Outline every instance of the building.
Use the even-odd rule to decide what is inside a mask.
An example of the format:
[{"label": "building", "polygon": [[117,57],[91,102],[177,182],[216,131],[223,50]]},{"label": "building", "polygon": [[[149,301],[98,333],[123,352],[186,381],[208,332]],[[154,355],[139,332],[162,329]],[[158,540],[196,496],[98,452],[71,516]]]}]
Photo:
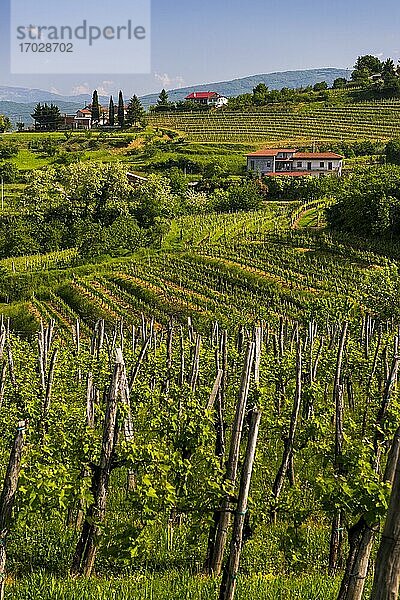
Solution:
[{"label": "building", "polygon": [[222,96],[216,92],[193,92],[184,98],[185,100],[198,104],[211,107],[220,108],[228,103],[228,98]]},{"label": "building", "polygon": [[[100,107],[100,118],[98,123],[92,123],[92,114],[91,105],[89,105],[84,108],[80,109],[74,114],[64,114],[62,118],[63,120],[62,124],[64,128],[68,129],[87,130],[91,129],[93,126],[110,127],[109,122],[109,108]],[[114,123],[118,124],[118,106],[114,106]],[[126,116],[127,106],[124,106],[124,113]]]},{"label": "building", "polygon": [[289,176],[312,176],[319,177],[330,174],[332,175],[341,176],[343,165],[343,156],[332,152],[300,152],[294,149],[265,149],[247,155],[247,170],[261,175],[274,176],[284,175]]},{"label": "building", "polygon": [[74,122],[74,129],[91,129],[92,125],[92,115],[91,111],[87,106],[85,108],[78,110],[75,117]]}]

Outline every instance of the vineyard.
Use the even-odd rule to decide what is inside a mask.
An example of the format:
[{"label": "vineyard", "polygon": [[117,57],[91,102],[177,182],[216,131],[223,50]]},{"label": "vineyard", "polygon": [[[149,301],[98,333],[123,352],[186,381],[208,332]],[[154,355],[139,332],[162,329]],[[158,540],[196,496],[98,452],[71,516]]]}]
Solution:
[{"label": "vineyard", "polygon": [[[397,390],[400,307],[399,247],[393,243],[364,240],[318,228],[326,201],[307,203],[268,203],[259,211],[181,217],[173,221],[158,250],[147,248],[128,258],[117,258],[104,263],[79,265],[75,251],[5,260],[0,264],[12,290],[32,289],[20,306],[37,326],[34,334],[6,320],[14,305],[4,305],[0,333],[1,476],[5,481],[0,504],[0,584],[6,599],[176,599],[275,600],[286,598],[303,600],[360,599],[371,590],[375,573],[369,565],[383,539],[379,533],[386,517],[397,454],[399,404]],[[382,576],[384,566],[378,555],[375,577]]]},{"label": "vineyard", "polygon": [[[294,203],[272,203],[259,212],[189,216],[174,221],[169,232],[165,235],[162,250],[146,250],[133,259],[115,260],[100,266],[73,267],[74,253],[60,253],[58,260],[72,261],[62,284],[39,289],[27,306],[38,326],[41,319],[55,318],[60,331],[68,332],[78,317],[89,329],[99,319],[104,319],[111,324],[120,317],[127,323],[134,322],[143,313],[152,316],[161,325],[166,325],[172,316],[184,324],[189,316],[198,330],[206,330],[215,319],[223,326],[228,327],[234,322],[251,327],[262,318],[276,323],[282,315],[294,320],[318,319],[322,324],[326,318],[345,319],[368,312],[386,317],[393,313],[398,302],[399,276],[397,262],[386,255],[387,248],[366,248],[364,243],[357,247],[355,240],[316,229],[298,226],[304,215],[311,215],[319,209],[318,202],[304,206]],[[55,282],[62,279],[62,271],[54,264],[53,269]],[[52,257],[43,256],[45,266]],[[44,268],[38,259],[38,272]],[[24,277],[34,276],[31,270]]]},{"label": "vineyard", "polygon": [[216,112],[204,114],[188,113],[173,113],[152,115],[149,122],[154,126],[174,129],[182,133],[189,141],[198,142],[243,143],[268,142],[270,144],[277,143],[321,141],[388,140],[400,136],[400,102],[395,100],[368,102],[339,107],[316,107],[291,111],[275,110],[259,113]]}]

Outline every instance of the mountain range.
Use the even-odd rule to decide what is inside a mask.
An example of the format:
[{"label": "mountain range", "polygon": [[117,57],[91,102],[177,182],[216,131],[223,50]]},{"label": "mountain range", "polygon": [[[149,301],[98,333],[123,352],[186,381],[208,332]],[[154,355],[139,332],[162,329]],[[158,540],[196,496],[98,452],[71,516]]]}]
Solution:
[{"label": "mountain range", "polygon": [[[270,90],[279,90],[285,87],[293,89],[313,85],[318,82],[326,81],[330,86],[336,78],[342,77],[349,78],[351,74],[350,70],[331,68],[321,68],[320,69],[289,71],[264,74],[259,74],[223,82],[210,83],[186,87],[169,91],[169,101],[174,102],[184,99],[185,96],[192,92],[207,91],[214,91],[228,98],[252,92],[253,88],[260,83],[264,83]],[[141,97],[143,105],[147,107],[157,102],[158,94],[152,94]]]},{"label": "mountain range", "polygon": [[[221,82],[202,84],[172,90],[168,91],[170,102],[182,101],[186,95],[194,91],[215,91],[224,96],[231,97],[241,94],[250,93],[257,84],[263,82],[271,89],[292,88],[305,87],[324,80],[331,85],[336,78],[341,77],[349,78],[350,70],[331,68],[321,68],[319,69],[289,71],[254,75],[247,77]],[[20,120],[27,124],[31,122],[31,114],[37,102],[52,102],[57,104],[62,112],[73,113],[90,102],[91,98],[90,94],[82,94],[74,96],[67,96],[43,90],[17,87],[0,86],[0,113],[8,116],[14,124]],[[142,103],[147,108],[157,102],[158,94],[150,94],[141,97]],[[99,99],[104,106],[108,104],[109,98],[101,95]]]}]

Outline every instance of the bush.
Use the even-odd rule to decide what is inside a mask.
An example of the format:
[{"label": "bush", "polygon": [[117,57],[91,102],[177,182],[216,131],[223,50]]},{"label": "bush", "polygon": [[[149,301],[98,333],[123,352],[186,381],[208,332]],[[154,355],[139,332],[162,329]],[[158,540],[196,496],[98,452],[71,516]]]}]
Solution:
[{"label": "bush", "polygon": [[328,222],[332,227],[356,233],[371,235],[393,234],[400,235],[400,166],[379,166],[372,169],[360,170],[352,177],[343,181],[336,194],[339,201],[327,211]]},{"label": "bush", "polygon": [[15,183],[18,179],[19,172],[17,168],[13,163],[8,162],[0,163],[0,180],[3,180],[4,183]]},{"label": "bush", "polygon": [[13,157],[17,155],[19,151],[18,145],[10,142],[0,142],[0,159],[8,159]]},{"label": "bush", "polygon": [[263,199],[263,192],[258,182],[246,181],[243,183],[231,185],[225,193],[223,190],[217,190],[214,196],[214,206],[215,210],[223,212],[229,211],[254,210],[259,208]]},{"label": "bush", "polygon": [[392,140],[387,143],[385,150],[385,154],[387,163],[396,165],[400,165],[400,140]]}]

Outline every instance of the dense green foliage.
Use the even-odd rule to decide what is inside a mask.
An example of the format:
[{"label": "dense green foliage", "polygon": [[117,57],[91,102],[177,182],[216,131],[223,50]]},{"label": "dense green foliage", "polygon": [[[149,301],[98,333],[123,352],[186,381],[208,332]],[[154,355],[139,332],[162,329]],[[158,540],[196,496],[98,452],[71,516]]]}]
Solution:
[{"label": "dense green foliage", "polygon": [[117,115],[118,121],[118,123],[121,128],[124,126],[125,120],[125,112],[123,95],[122,91],[119,92],[118,109]]},{"label": "dense green foliage", "polygon": [[389,141],[385,149],[385,154],[387,162],[391,164],[400,165],[400,139]]},{"label": "dense green foliage", "polygon": [[12,127],[10,119],[7,116],[3,115],[0,114],[0,133],[3,133],[10,130]]},{"label": "dense green foliage", "polygon": [[146,123],[146,118],[145,111],[138,97],[135,94],[129,101],[125,117],[125,121],[127,126],[134,127],[144,127]]},{"label": "dense green foliage", "polygon": [[35,122],[35,126],[36,130],[41,131],[55,131],[59,128],[61,121],[61,115],[59,107],[52,103],[49,105],[46,103],[42,104],[38,103],[35,108],[34,112],[31,115]]},{"label": "dense green foliage", "polygon": [[101,108],[99,102],[98,94],[97,90],[94,90],[92,98],[91,111],[91,118],[92,124],[98,124],[100,120],[100,112]]},{"label": "dense green foliage", "polygon": [[394,94],[400,93],[400,69],[390,57],[383,61],[375,56],[367,55],[358,57],[352,76],[353,81],[364,87],[368,87],[379,90],[388,90]]},{"label": "dense green foliage", "polygon": [[400,168],[396,166],[381,166],[354,173],[352,177],[344,180],[336,194],[338,202],[327,211],[328,221],[333,227],[364,234],[382,235],[387,234],[399,235],[400,231]]}]

